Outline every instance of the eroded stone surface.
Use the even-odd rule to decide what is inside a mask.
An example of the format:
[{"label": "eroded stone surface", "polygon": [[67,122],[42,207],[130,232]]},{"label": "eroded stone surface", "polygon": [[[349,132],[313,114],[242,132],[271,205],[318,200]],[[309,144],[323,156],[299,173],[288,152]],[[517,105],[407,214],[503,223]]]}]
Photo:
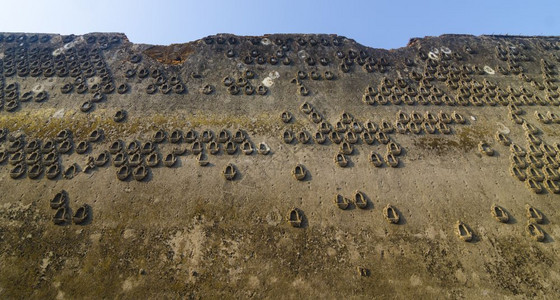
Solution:
[{"label": "eroded stone surface", "polygon": [[[456,298],[541,297],[558,294],[557,197],[560,158],[557,129],[560,99],[558,88],[559,39],[555,37],[475,36],[453,35],[412,39],[407,47],[392,50],[372,49],[336,35],[270,35],[263,37],[244,37],[222,34],[184,44],[157,46],[131,44],[123,34],[89,34],[82,36],[4,33],[0,42],[2,85],[0,190],[0,294],[7,298],[136,298],[140,297],[203,298],[406,298],[412,296]],[[54,225],[53,196],[65,190],[67,217]],[[508,223],[499,223],[491,210],[497,204],[509,215]],[[541,243],[527,222],[536,222],[545,235]],[[365,196],[367,205],[353,203],[357,192]],[[336,194],[349,201],[348,205],[333,204]],[[139,143],[136,158],[129,148],[134,140]],[[74,163],[77,167],[74,176],[63,176]],[[87,216],[74,214],[85,203]],[[294,169],[298,164],[306,171],[301,177]],[[526,203],[537,209],[528,213]],[[289,215],[295,207],[300,214]]]}]

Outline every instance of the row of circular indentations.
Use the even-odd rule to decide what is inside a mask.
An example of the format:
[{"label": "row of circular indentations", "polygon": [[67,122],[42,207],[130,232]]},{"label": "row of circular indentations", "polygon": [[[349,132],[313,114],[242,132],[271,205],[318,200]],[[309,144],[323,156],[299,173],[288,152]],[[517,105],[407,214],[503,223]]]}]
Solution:
[{"label": "row of circular indentations", "polygon": [[[92,85],[89,89],[93,94],[92,98],[83,103],[80,109],[85,112],[89,111],[94,105],[94,103],[101,101],[105,99],[105,94],[110,94],[116,89],[112,81],[110,74],[104,74],[102,78],[101,82]],[[19,102],[11,100],[17,100],[19,94],[17,89],[10,89],[9,84],[6,100],[8,100],[5,106],[5,110],[10,111],[15,111],[19,106]],[[32,99],[29,97],[33,97],[35,101],[39,102],[47,99],[48,95],[45,91],[40,91],[34,95],[32,92],[27,92],[22,94],[20,100],[24,102]],[[79,93],[85,93],[88,89],[84,79],[79,75],[75,80],[77,86],[75,90]],[[66,94],[71,92],[75,89],[72,83],[67,83],[61,87],[61,92]],[[124,84],[121,84],[116,91],[121,94],[128,92],[128,85]],[[106,69],[102,69],[106,71]]]},{"label": "row of circular indentations", "polygon": [[9,43],[29,43],[31,44],[39,42],[42,43],[46,43],[50,41],[52,36],[48,35],[42,35],[34,34],[30,35],[22,34],[18,35],[14,34],[10,34],[6,35],[0,34],[0,42]]},{"label": "row of circular indentations", "polygon": [[[75,77],[80,75],[83,69],[85,75],[89,77],[93,76],[98,69],[98,75],[102,76],[108,72],[103,61],[101,54],[97,48],[89,50],[82,48],[77,51],[73,48],[69,48],[65,54],[63,53],[53,55],[51,48],[32,48],[27,56],[27,48],[18,48],[17,52],[18,58],[16,63],[14,54],[16,52],[14,48],[10,48],[5,51],[5,59],[6,65],[5,76],[12,76],[17,70],[20,77],[30,75],[35,77],[42,74],[47,77],[55,75],[62,77],[69,75]],[[90,63],[89,58],[94,63]]]},{"label": "row of circular indentations", "polygon": [[[304,102],[300,107],[301,112],[309,116],[311,121],[318,124],[317,132],[311,136],[307,131],[303,130],[295,133],[290,129],[285,130],[282,137],[285,143],[291,143],[295,140],[303,144],[309,143],[312,139],[319,144],[324,144],[329,138],[332,143],[338,144],[342,143],[340,153],[335,155],[335,163],[342,167],[348,166],[348,158],[344,156],[352,154],[352,144],[358,143],[361,136],[363,142],[372,145],[376,140],[381,144],[388,144],[388,149],[385,161],[389,165],[395,167],[399,165],[399,161],[397,157],[400,153],[400,146],[390,140],[387,134],[394,132],[396,130],[400,133],[406,133],[409,128],[412,133],[421,133],[423,129],[428,133],[433,133],[439,132],[450,135],[451,131],[447,124],[454,122],[458,124],[464,124],[465,120],[459,113],[455,112],[449,114],[442,112],[435,114],[428,111],[424,115],[414,112],[410,113],[412,117],[402,111],[397,114],[397,121],[394,125],[390,122],[383,119],[379,125],[373,122],[368,121],[363,124],[354,119],[352,115],[346,112],[342,113],[339,119],[334,126],[323,120],[323,118],[309,102]],[[280,119],[285,123],[291,123],[294,117],[290,112],[285,111],[280,114]],[[375,165],[379,166],[383,166],[383,160],[378,154],[372,154],[370,161]]]},{"label": "row of circular indentations", "polygon": [[[280,57],[276,56],[271,56],[267,58],[266,56],[262,55],[255,57],[250,56],[252,55],[248,55],[243,58],[243,62],[247,65],[251,65],[251,64],[255,63],[259,65],[262,65],[267,63],[271,65],[277,65],[280,63],[287,66],[292,64],[292,59],[287,56]],[[226,54],[227,58],[231,58],[235,57],[235,52],[228,51]]]},{"label": "row of circular indentations", "polygon": [[[55,140],[47,140],[43,141],[36,139],[30,140],[27,144],[24,137],[15,138],[11,136],[11,140],[0,156],[0,161],[3,162],[7,160],[14,166],[10,172],[10,176],[15,179],[23,176],[27,172],[29,178],[33,179],[37,179],[44,173],[48,179],[56,179],[61,173],[60,154],[67,154],[72,150],[71,132],[68,130],[62,130],[57,136]],[[72,165],[63,172],[63,177],[68,178],[73,177],[73,174],[77,172],[76,166]]]},{"label": "row of circular indentations", "polygon": [[[135,141],[129,143],[125,150],[123,141],[115,141],[110,145],[109,153],[116,155],[114,162],[115,166],[120,167],[117,175],[128,176],[126,170],[123,165],[130,167],[136,167],[143,162],[149,167],[153,167],[157,165],[160,160],[156,151],[155,143],[160,143],[166,140],[167,134],[162,130],[158,130],[152,138],[153,142],[148,142],[142,145]],[[205,166],[208,162],[204,152],[205,147],[201,142],[197,140],[198,136],[197,132],[190,130],[185,135],[185,140],[192,143],[192,149],[193,154],[198,155],[197,160],[199,164]],[[238,142],[242,142],[241,149],[246,154],[251,154],[254,150],[253,144],[246,140],[245,133],[241,131],[237,131],[234,135],[232,140]],[[212,154],[217,154],[221,146],[213,141],[214,134],[209,130],[204,130],[200,136],[201,140],[209,142],[208,151]],[[225,143],[225,150],[228,154],[232,154],[237,150],[237,146],[233,141],[229,141],[229,131],[223,130],[218,134],[217,139]],[[169,154],[162,160],[164,164],[170,167],[173,166],[175,159],[173,159],[174,155],[183,155],[187,148],[175,147],[170,155]],[[183,137],[183,133],[179,130],[174,130],[169,137],[171,142],[177,143],[182,141]],[[266,144],[261,143],[257,150],[261,154],[267,154],[271,150]],[[146,161],[144,161],[143,156],[146,156]],[[128,154],[128,160],[125,158]]]},{"label": "row of circular indentations", "polygon": [[233,36],[208,36],[202,40],[208,45],[216,44],[221,45],[225,44],[236,45],[246,41],[255,46],[260,45],[269,45],[284,46],[284,45],[288,46],[296,42],[300,46],[304,46],[308,45],[313,46],[321,45],[327,47],[332,45],[338,47],[343,45],[344,38],[340,37],[335,37],[331,39],[325,38],[324,37],[318,38],[312,37],[308,38],[300,37],[295,38],[267,37],[260,37],[240,38]]},{"label": "row of circular indentations", "polygon": [[[342,210],[347,210],[353,205],[359,208],[363,209],[367,209],[370,205],[370,201],[368,197],[364,193],[360,191],[356,191],[352,199],[349,199],[340,194],[335,194],[333,202],[335,206]],[[392,224],[399,224],[400,220],[400,212],[393,205],[389,204],[383,208],[383,215],[386,221]]]},{"label": "row of circular indentations", "polygon": [[252,70],[245,70],[243,76],[238,77],[237,80],[229,76],[224,77],[222,81],[223,84],[226,88],[229,94],[234,95],[242,94],[249,95],[257,94],[262,96],[267,94],[269,90],[265,85],[259,85],[255,88],[251,83],[252,80],[255,79],[256,75]]},{"label": "row of circular indentations", "polygon": [[[544,215],[537,209],[527,204],[526,207],[526,216],[528,220],[526,227],[526,232],[530,237],[536,241],[541,242],[545,240],[546,234],[537,224],[544,224]],[[352,205],[363,209],[368,207],[367,197],[361,191],[356,191],[353,200],[349,199],[340,194],[335,194],[333,201],[334,205],[342,210],[346,210]],[[471,227],[461,221],[457,221],[454,226],[455,233],[459,239],[465,242],[470,242],[474,240],[475,236],[474,232]],[[491,214],[498,222],[505,223],[509,223],[510,215],[503,207],[493,204],[491,207]],[[400,220],[400,212],[393,206],[389,204],[383,209],[383,214],[386,220],[392,224],[398,224]],[[302,213],[299,209],[293,208],[288,214],[287,218],[288,223],[295,227],[300,227],[302,222]]]},{"label": "row of circular indentations", "polygon": [[[397,105],[404,103],[409,105],[413,105],[417,103],[424,105],[430,104],[439,105],[444,104],[448,105],[475,106],[494,106],[499,104],[504,106],[513,103],[520,105],[560,105],[560,100],[556,97],[550,95],[543,99],[537,95],[528,96],[524,95],[517,97],[511,95],[506,98],[502,95],[498,95],[493,91],[486,91],[472,95],[469,93],[463,94],[459,94],[454,98],[450,98],[437,88],[429,89],[421,86],[418,90],[419,95],[416,90],[409,87],[404,91],[397,88],[388,89],[383,87],[380,92],[372,88],[362,96],[362,101],[366,104],[372,105],[379,104],[383,105],[391,103]],[[552,95],[556,96],[559,94],[555,93]]]},{"label": "row of circular indentations", "polygon": [[[20,102],[27,102],[33,100],[36,102],[42,102],[48,99],[48,93],[45,91],[40,91],[36,93],[32,91],[25,92],[21,94],[21,97],[16,83],[13,83],[6,86],[9,89],[4,93],[4,97],[5,103],[0,100],[0,109],[4,108],[3,109],[8,112],[13,112],[17,110],[20,106]],[[15,90],[10,88],[16,86]]]},{"label": "row of circular indentations", "polygon": [[[57,161],[58,153],[69,153],[73,148],[70,130],[63,130],[58,133],[55,141],[48,140],[41,144],[40,140],[33,140],[28,144],[25,145],[25,141],[21,139],[17,139],[10,143],[8,147],[9,153],[19,152],[23,147],[28,152],[32,152],[39,151],[48,155],[53,152],[55,154],[49,160]],[[228,131],[224,129],[214,138],[227,145],[225,147],[230,154],[231,143],[236,150],[238,148],[237,143],[241,143],[241,149],[246,154],[251,154],[255,149],[254,145],[248,140],[246,135],[243,131],[239,130],[232,135]],[[193,153],[198,154],[203,151],[205,147],[199,140],[206,142],[210,142],[208,149],[212,154],[216,154],[215,148],[220,148],[219,144],[213,141],[214,135],[212,131],[208,130],[203,131],[199,138],[197,131],[191,130],[185,134],[184,140],[193,144]],[[153,137],[153,142],[148,142],[141,146],[136,142],[131,142],[126,149],[127,153],[132,154],[138,151],[144,154],[148,154],[155,150],[155,143],[160,143],[166,140],[167,134],[164,130],[158,130]],[[90,143],[102,141],[103,135],[102,130],[95,129],[91,132],[86,140],[77,143],[75,150],[78,154],[84,154],[88,152],[90,148]],[[170,135],[170,141],[174,143],[178,143],[183,141],[183,133],[179,130],[174,130]],[[109,153],[114,154],[124,149],[121,141],[117,141],[112,143],[109,149]],[[257,149],[260,154],[266,154],[271,150],[266,144],[261,143]],[[174,149],[173,153],[178,155],[185,153],[185,149]],[[103,159],[97,158],[92,162],[101,161],[106,163],[107,155],[102,153]],[[7,130],[1,130],[3,138],[7,135]],[[56,142],[61,143],[56,147]],[[23,153],[19,156],[24,157]]]},{"label": "row of circular indentations", "polygon": [[[153,83],[151,83],[146,86],[146,94],[154,94],[159,91],[163,94],[171,94],[172,92],[176,94],[182,94],[187,91],[186,86],[178,76],[172,76],[168,78],[161,70],[156,68],[151,70],[146,68],[141,68],[137,73],[137,69],[131,68],[126,70],[125,77],[129,78],[133,78],[137,76],[142,79],[150,77],[156,81]],[[199,75],[193,75],[193,78],[199,78]]]},{"label": "row of circular indentations", "polygon": [[[427,72],[424,73],[424,77],[421,75],[412,71],[410,76],[412,80],[423,81],[430,76],[434,76],[430,74],[435,72],[435,77],[433,77],[429,80],[439,79],[440,80],[446,80],[446,84],[453,89],[457,89],[459,86],[456,82],[468,82],[472,81],[468,75],[473,73],[480,74],[486,74],[484,73],[493,74],[489,68],[480,69],[475,66],[470,70],[466,65],[462,65],[460,69],[452,65],[447,64],[443,64],[443,62],[437,62],[432,60],[428,60],[429,64],[426,65]],[[545,86],[529,79],[525,74],[521,74],[522,80],[529,81],[539,90],[543,90]],[[468,77],[456,77],[452,80],[445,77],[445,72],[449,72],[449,76],[453,77],[456,74],[462,74]],[[490,84],[487,88],[486,92],[490,94],[495,87],[495,84]],[[496,91],[497,95],[502,94],[500,91]],[[544,81],[548,83],[550,86],[550,81]],[[554,85],[550,88],[553,89]]]},{"label": "row of circular indentations", "polygon": [[[559,160],[558,153],[560,145],[550,145],[544,142],[539,135],[541,133],[540,129],[520,117],[524,112],[516,104],[510,104],[508,107],[510,118],[513,118],[514,122],[522,127],[525,133],[525,137],[528,145],[526,150],[518,144],[512,143],[508,136],[498,131],[495,136],[496,140],[501,144],[509,147],[511,153],[510,160],[510,172],[513,177],[525,182],[526,187],[530,190],[538,194],[542,193],[545,188],[551,193],[556,194],[560,193],[560,189]],[[536,119],[544,123],[541,119],[545,117],[535,114]]]}]

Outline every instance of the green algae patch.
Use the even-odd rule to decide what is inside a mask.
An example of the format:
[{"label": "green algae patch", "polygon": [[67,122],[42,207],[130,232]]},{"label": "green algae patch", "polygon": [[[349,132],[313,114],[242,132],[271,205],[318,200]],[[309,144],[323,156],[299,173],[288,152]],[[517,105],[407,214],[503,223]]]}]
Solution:
[{"label": "green algae patch", "polygon": [[484,126],[469,126],[456,130],[456,134],[447,136],[441,135],[424,135],[414,139],[414,143],[415,147],[419,147],[421,149],[435,151],[438,156],[453,150],[459,150],[467,152],[477,147],[479,142],[482,140],[488,140],[491,133],[491,130]]},{"label": "green algae patch", "polygon": [[[58,112],[53,109],[41,109],[4,115],[0,116],[0,127],[6,128],[11,132],[20,131],[29,136],[44,139],[53,139],[62,129],[70,129],[75,139],[80,140],[86,139],[90,132],[96,129],[102,129],[108,139],[125,138],[160,129],[166,130],[195,128],[199,129],[212,127],[217,128],[238,128],[254,134],[263,134],[270,132],[279,131],[281,123],[279,117],[268,113],[264,113],[254,116],[223,114],[178,113],[174,114],[166,114],[156,113],[142,116],[132,115],[124,122],[120,123],[113,122],[110,111],[98,110],[96,115],[86,114],[75,111]],[[295,130],[301,130],[306,126],[299,120],[289,126]]]}]

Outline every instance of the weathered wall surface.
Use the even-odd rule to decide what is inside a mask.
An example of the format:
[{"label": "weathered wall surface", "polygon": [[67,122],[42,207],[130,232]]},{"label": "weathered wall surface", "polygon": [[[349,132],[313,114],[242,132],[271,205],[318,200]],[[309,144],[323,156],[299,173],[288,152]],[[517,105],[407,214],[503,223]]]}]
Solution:
[{"label": "weathered wall surface", "polygon": [[[407,47],[388,51],[364,47],[347,38],[330,35],[272,35],[263,37],[213,36],[195,42],[166,46],[135,45],[122,34],[91,34],[80,36],[1,34],[0,187],[0,295],[4,298],[238,298],[468,298],[557,298],[559,294],[558,167],[560,163],[558,71],[560,42],[557,37],[460,36],[452,35],[411,40]],[[300,165],[304,173],[300,181],[295,168]]]}]

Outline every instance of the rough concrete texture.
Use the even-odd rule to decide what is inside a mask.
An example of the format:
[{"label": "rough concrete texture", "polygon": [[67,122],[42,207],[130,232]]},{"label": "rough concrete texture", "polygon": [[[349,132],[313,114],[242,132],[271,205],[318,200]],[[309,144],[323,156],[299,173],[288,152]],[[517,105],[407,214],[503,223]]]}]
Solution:
[{"label": "rough concrete texture", "polygon": [[332,35],[275,35],[248,37],[220,34],[189,43],[166,46],[137,45],[129,42],[124,34],[90,34],[79,36],[3,33],[0,45],[2,77],[0,196],[0,295],[4,298],[126,298],[273,298],[302,299],[440,298],[463,299],[498,298],[558,298],[560,290],[558,194],[560,103],[558,84],[560,40],[555,37],[478,36],[452,35],[414,39],[404,48],[389,50],[367,48],[348,38]]}]

